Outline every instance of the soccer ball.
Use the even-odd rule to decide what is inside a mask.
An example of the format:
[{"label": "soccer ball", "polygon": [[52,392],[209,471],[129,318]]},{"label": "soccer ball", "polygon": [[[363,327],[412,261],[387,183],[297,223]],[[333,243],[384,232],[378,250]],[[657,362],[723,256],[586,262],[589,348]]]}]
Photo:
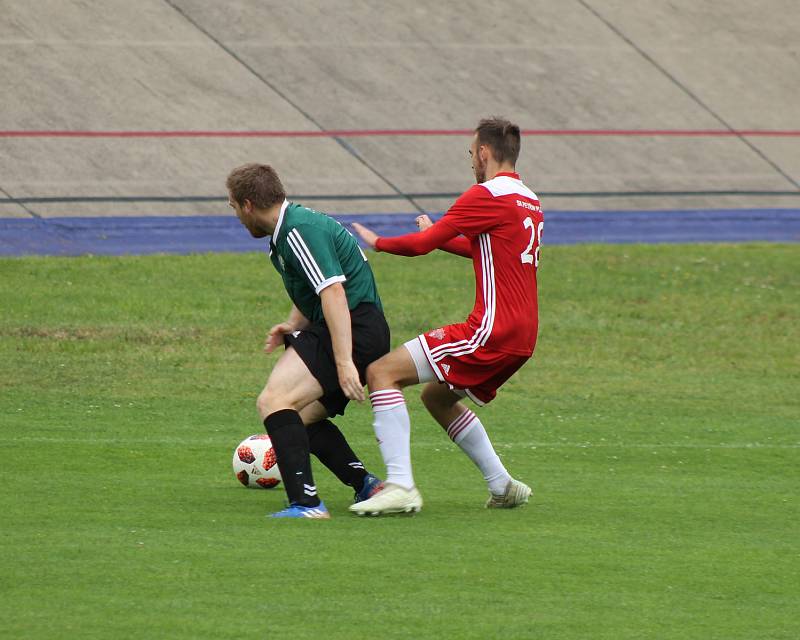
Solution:
[{"label": "soccer ball", "polygon": [[256,434],[245,439],[235,449],[232,462],[234,475],[243,485],[249,488],[259,488],[268,489],[273,488],[280,483],[281,477],[276,458],[276,454],[273,448],[269,436],[265,434]]}]

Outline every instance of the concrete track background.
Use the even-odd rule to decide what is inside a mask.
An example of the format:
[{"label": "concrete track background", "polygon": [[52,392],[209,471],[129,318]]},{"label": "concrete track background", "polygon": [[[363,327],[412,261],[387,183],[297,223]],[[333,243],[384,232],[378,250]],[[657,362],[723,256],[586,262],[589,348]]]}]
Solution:
[{"label": "concrete track background", "polygon": [[[795,0],[639,0],[543,0],[403,2],[302,2],[159,0],[0,0],[0,217],[229,215],[223,181],[231,168],[249,160],[275,165],[292,195],[314,196],[305,203],[333,213],[442,211],[471,181],[466,135],[410,135],[408,130],[470,130],[483,115],[501,114],[542,135],[526,135],[518,168],[525,181],[540,194],[545,210],[799,208],[800,200],[800,4]],[[302,137],[168,136],[169,132],[321,131],[395,129],[396,135],[329,135]],[[79,132],[155,132],[149,136],[97,136]],[[605,135],[574,135],[573,130],[613,130]]]}]

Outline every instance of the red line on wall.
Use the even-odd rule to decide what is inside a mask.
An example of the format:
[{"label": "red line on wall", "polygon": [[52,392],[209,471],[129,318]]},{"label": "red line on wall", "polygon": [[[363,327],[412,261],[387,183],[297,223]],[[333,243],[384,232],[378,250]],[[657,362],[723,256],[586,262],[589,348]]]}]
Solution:
[{"label": "red line on wall", "polygon": [[[400,137],[423,136],[470,136],[474,131],[470,129],[364,129],[366,130],[286,131],[252,130],[248,131],[183,130],[147,131],[115,130],[103,131],[75,130],[0,130],[0,138],[323,138],[346,137]],[[741,136],[756,137],[800,137],[800,130],[727,130],[705,129],[524,129],[521,133],[526,136],[594,136],[619,137],[737,137]]]}]

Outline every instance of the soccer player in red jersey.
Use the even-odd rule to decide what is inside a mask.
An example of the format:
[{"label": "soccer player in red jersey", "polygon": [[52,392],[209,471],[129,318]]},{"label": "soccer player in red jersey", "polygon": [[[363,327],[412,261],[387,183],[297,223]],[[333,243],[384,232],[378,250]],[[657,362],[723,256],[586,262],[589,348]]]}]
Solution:
[{"label": "soccer player in red jersey", "polygon": [[474,307],[466,321],[430,330],[372,363],[366,373],[374,415],[373,425],[387,470],[386,486],[368,500],[350,506],[350,510],[360,515],[419,511],[423,500],[415,486],[410,461],[410,421],[401,390],[407,386],[426,382],[421,396],[426,408],[483,473],[491,492],[486,507],[508,508],[527,503],[531,488],[511,477],[496,454],[479,418],[461,402],[466,396],[480,406],[492,401],[498,388],[532,356],[538,333],[537,276],[544,217],[537,196],[523,184],[515,170],[520,147],[520,127],[500,117],[481,120],[471,142],[470,153],[476,181],[434,225],[426,215],[416,219],[421,232],[392,238],[379,237],[361,224],[353,224],[358,234],[373,249],[406,256],[424,255],[437,248],[472,259],[475,273],[476,291]]}]

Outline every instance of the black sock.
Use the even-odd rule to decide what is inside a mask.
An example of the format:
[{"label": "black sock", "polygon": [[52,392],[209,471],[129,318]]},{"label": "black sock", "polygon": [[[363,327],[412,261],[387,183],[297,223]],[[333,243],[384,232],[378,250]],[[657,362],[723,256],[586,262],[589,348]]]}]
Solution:
[{"label": "black sock", "polygon": [[353,487],[356,492],[361,490],[367,473],[363,464],[352,450],[342,433],[335,424],[326,419],[312,424],[307,427],[310,450],[343,484]]},{"label": "black sock", "polygon": [[320,504],[312,474],[309,450],[309,439],[299,413],[293,410],[285,409],[270,414],[264,421],[264,425],[271,440],[276,456],[284,487],[290,503],[306,506],[316,506]]}]

